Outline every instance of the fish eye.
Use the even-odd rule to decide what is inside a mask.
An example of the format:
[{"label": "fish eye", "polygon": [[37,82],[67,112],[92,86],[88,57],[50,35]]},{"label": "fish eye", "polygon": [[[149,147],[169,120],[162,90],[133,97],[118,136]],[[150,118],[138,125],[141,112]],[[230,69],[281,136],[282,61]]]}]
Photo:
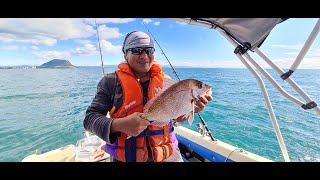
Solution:
[{"label": "fish eye", "polygon": [[202,86],[202,83],[198,83],[197,85],[201,90]]}]

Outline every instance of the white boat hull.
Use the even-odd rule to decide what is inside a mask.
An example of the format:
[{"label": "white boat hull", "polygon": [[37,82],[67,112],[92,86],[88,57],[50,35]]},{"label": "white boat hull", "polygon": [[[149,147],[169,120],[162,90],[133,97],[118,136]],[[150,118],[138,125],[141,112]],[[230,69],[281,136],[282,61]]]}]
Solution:
[{"label": "white boat hull", "polygon": [[[192,157],[188,157],[184,154],[184,150],[180,148],[185,161],[192,162],[273,162],[271,160],[249,152],[236,147],[218,140],[212,141],[210,137],[206,136],[203,136],[199,133],[179,125],[175,126],[175,130],[177,137],[179,141],[179,148],[181,144],[191,150],[190,153],[196,153],[201,156],[200,160]],[[72,144],[41,154],[33,154],[26,157],[21,162],[96,162],[100,161],[105,162],[110,162],[110,155],[106,153],[102,150],[94,153],[85,158],[84,157],[80,158],[76,156],[76,147]]]},{"label": "white boat hull", "polygon": [[204,161],[215,162],[228,162],[232,161],[237,162],[272,162],[272,160],[265,158],[255,154],[249,152],[242,149],[223,142],[218,140],[214,141],[213,142],[209,136],[202,136],[201,134],[189,129],[182,126],[176,126],[175,129],[179,143],[190,149],[206,159]]}]

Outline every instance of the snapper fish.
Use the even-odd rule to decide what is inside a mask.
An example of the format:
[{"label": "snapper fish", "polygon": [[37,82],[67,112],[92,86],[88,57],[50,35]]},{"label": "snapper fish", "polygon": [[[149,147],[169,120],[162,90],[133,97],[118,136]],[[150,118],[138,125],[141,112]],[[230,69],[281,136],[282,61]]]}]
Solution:
[{"label": "snapper fish", "polygon": [[208,85],[198,80],[194,79],[187,79],[179,81],[174,79],[168,78],[164,78],[163,88],[157,91],[155,97],[148,101],[144,108],[142,117],[151,121],[151,125],[160,126],[160,127],[164,126],[169,123],[171,119],[175,119],[181,116],[186,118],[191,126],[194,119],[195,99],[198,99],[198,95],[211,95],[213,89]]}]

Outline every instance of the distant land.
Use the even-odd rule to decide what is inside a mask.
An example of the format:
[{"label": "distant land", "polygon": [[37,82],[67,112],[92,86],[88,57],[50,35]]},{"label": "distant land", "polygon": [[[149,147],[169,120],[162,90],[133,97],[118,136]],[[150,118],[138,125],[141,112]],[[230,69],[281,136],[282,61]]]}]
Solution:
[{"label": "distant land", "polygon": [[78,67],[71,64],[68,60],[60,59],[54,59],[45,63],[40,66],[34,65],[21,65],[5,66],[1,66],[0,64],[0,69],[27,69],[44,68],[58,68],[56,69],[63,68],[78,68]]},{"label": "distant land", "polygon": [[[61,59],[60,59],[54,59],[50,61],[41,65],[42,66],[32,65],[19,65],[5,66],[1,66],[0,64],[0,69],[26,69],[43,68],[70,68],[68,67],[75,68],[103,68],[100,66],[90,66],[82,65],[76,66],[72,65],[69,61]],[[214,67],[201,67],[183,66],[174,66],[174,68],[216,68]],[[118,65],[104,65],[104,68],[117,68]],[[171,68],[171,66],[167,65],[163,65],[163,68]],[[215,67],[220,69],[222,68],[220,67]],[[230,68],[233,69],[239,69],[237,68]],[[58,60],[62,60],[63,61],[60,61]],[[66,65],[68,66],[63,66]],[[49,66],[48,64],[49,62]],[[55,63],[56,62],[58,63]]]},{"label": "distant land", "polygon": [[50,61],[45,63],[40,66],[36,66],[36,68],[77,68],[77,67],[71,64],[68,60],[58,59],[54,59]]}]

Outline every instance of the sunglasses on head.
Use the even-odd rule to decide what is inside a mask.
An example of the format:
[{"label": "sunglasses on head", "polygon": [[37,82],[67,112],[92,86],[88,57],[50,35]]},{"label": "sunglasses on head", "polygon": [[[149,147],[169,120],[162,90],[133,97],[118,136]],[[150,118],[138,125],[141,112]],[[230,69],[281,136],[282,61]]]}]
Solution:
[{"label": "sunglasses on head", "polygon": [[130,48],[126,50],[128,51],[131,51],[133,55],[134,54],[137,55],[141,55],[143,52],[144,51],[147,55],[154,54],[155,48],[151,47],[144,48],[138,47],[134,48]]}]

